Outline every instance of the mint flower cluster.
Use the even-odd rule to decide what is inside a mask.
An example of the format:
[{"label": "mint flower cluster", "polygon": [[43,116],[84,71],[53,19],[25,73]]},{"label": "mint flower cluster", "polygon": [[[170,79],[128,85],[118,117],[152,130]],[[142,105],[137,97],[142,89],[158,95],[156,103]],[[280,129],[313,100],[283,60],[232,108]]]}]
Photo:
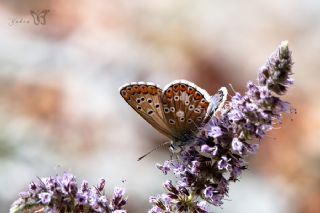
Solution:
[{"label": "mint flower cluster", "polygon": [[49,177],[39,179],[37,182],[31,182],[27,191],[20,193],[20,198],[11,205],[10,213],[29,212],[38,212],[57,213],[61,212],[102,213],[126,213],[126,211],[121,209],[127,202],[127,198],[124,197],[125,192],[123,188],[115,187],[113,195],[111,199],[108,199],[104,192],[105,184],[105,180],[101,179],[98,185],[90,188],[88,182],[84,180],[79,188],[75,177],[71,174],[66,173],[61,176]]},{"label": "mint flower cluster", "polygon": [[281,100],[279,95],[283,95],[294,82],[290,77],[292,65],[291,52],[288,47],[288,43],[285,40],[270,57],[267,62],[259,71],[257,83],[249,82],[247,85],[247,92],[243,95],[237,92],[233,96],[217,116],[213,117],[207,124],[202,127],[198,135],[190,139],[190,146],[182,147],[182,151],[176,155],[176,159],[165,161],[163,165],[158,164],[157,167],[165,174],[171,172],[177,177],[178,181],[174,185],[171,180],[164,183],[164,188],[168,191],[164,194],[150,197],[150,202],[154,205],[148,213],[187,212],[194,212],[205,213],[209,212],[208,208],[208,204],[219,206],[223,204],[223,200],[228,194],[230,182],[234,182],[238,180],[243,170],[247,169],[247,163],[245,157],[256,152],[261,141],[269,130],[281,122],[282,114],[290,112],[290,108],[289,103]]}]

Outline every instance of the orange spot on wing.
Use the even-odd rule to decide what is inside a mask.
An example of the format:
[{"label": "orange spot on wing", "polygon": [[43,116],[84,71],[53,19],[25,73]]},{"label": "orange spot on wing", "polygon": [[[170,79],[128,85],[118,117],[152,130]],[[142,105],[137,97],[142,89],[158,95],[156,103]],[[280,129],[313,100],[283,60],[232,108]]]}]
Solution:
[{"label": "orange spot on wing", "polygon": [[180,87],[180,91],[186,91],[186,86],[185,85],[181,85]]},{"label": "orange spot on wing", "polygon": [[128,87],[126,90],[128,95],[130,95],[134,94],[134,89],[132,87]]},{"label": "orange spot on wing", "polygon": [[147,89],[147,93],[153,95],[154,95],[153,92],[153,88],[150,86],[148,86]]},{"label": "orange spot on wing", "polygon": [[172,91],[168,92],[170,91],[166,92],[166,96],[169,98],[172,98],[173,96],[173,92]]},{"label": "orange spot on wing", "polygon": [[206,109],[208,108],[209,104],[210,103],[206,102],[204,103],[200,103],[200,106]]},{"label": "orange spot on wing", "polygon": [[190,88],[188,88],[187,92],[190,96],[190,94],[194,94],[195,90],[194,92],[194,89]]},{"label": "orange spot on wing", "polygon": [[146,86],[142,86],[140,90],[143,94],[147,94],[148,92],[148,88]]},{"label": "orange spot on wing", "polygon": [[179,85],[176,84],[172,86],[172,87],[174,91],[179,91]]},{"label": "orange spot on wing", "polygon": [[193,96],[195,100],[199,100],[203,98],[202,97],[199,93],[195,93],[194,96]]},{"label": "orange spot on wing", "polygon": [[139,87],[135,86],[131,89],[131,94],[134,94],[140,92],[140,91]]},{"label": "orange spot on wing", "polygon": [[159,93],[158,89],[156,88],[154,88],[153,91],[153,95],[155,95]]}]

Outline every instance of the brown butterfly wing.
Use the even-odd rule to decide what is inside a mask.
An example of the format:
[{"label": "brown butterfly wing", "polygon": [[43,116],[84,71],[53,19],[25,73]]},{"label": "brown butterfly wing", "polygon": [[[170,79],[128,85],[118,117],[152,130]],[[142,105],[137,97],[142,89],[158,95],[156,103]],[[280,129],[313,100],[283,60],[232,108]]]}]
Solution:
[{"label": "brown butterfly wing", "polygon": [[161,98],[162,94],[162,90],[156,85],[151,83],[139,82],[133,82],[133,83],[125,85],[120,88],[120,94],[124,99],[136,112],[156,129],[163,134],[172,139],[172,132],[167,123],[164,114],[163,110],[163,106]]},{"label": "brown butterfly wing", "polygon": [[175,138],[181,141],[188,140],[190,136],[194,135],[199,131],[199,127],[202,126],[207,113],[207,109],[209,105],[209,100],[210,96],[207,92],[194,84],[188,81],[184,80],[179,80],[171,83],[166,86],[163,92],[162,99],[164,110],[165,119],[166,119],[169,126],[173,131]]}]

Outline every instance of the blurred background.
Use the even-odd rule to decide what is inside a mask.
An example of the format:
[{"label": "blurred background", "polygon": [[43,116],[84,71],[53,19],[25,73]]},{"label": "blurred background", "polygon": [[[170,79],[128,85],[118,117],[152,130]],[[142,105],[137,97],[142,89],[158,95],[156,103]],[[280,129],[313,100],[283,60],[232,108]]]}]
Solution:
[{"label": "blurred background", "polygon": [[[247,81],[256,79],[257,71],[282,40],[289,40],[290,47],[293,51],[295,85],[284,98],[292,104],[298,113],[286,115],[282,126],[270,133],[257,154],[249,159],[249,169],[243,174],[240,182],[231,185],[230,194],[222,208],[212,208],[216,213],[320,213],[320,112],[319,85],[320,47],[320,2],[311,0],[227,1],[200,1],[138,0],[96,1],[82,0],[75,1],[49,0],[42,1],[32,0],[19,1],[1,0],[0,6],[0,212],[8,212],[9,206],[36,176],[49,176],[68,171],[76,175],[78,180],[87,179],[92,186],[102,177],[106,177],[109,193],[115,185],[125,187],[129,198],[127,209],[131,212],[146,212],[150,207],[147,197],[163,192],[162,183],[166,178],[155,167],[155,162],[162,162],[170,157],[169,151],[164,148],[153,153],[138,163],[136,159],[166,139],[143,120],[122,99],[118,91],[119,86],[132,81],[151,81],[163,86],[175,79],[186,79],[192,81],[212,94],[220,87],[231,83],[237,91],[244,91]],[[44,18],[34,21],[31,10],[38,11],[48,10]]]}]

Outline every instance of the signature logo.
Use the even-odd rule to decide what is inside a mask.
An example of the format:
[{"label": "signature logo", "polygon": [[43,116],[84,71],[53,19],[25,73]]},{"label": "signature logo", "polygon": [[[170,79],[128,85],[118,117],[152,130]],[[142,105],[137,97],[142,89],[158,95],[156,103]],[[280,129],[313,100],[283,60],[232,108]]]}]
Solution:
[{"label": "signature logo", "polygon": [[[49,9],[45,9],[43,10],[31,10],[30,13],[32,17],[34,25],[45,25],[46,23],[46,19],[47,15],[50,11]],[[8,25],[11,26],[16,26],[22,24],[28,24],[32,23],[32,20],[30,18],[24,17],[11,17],[13,18],[9,18],[9,22]]]},{"label": "signature logo", "polygon": [[34,24],[37,25],[42,24],[40,25],[45,25],[46,23],[46,16],[49,12],[49,10],[41,10],[43,11],[35,10],[37,11],[31,10],[30,12],[33,18]]}]

